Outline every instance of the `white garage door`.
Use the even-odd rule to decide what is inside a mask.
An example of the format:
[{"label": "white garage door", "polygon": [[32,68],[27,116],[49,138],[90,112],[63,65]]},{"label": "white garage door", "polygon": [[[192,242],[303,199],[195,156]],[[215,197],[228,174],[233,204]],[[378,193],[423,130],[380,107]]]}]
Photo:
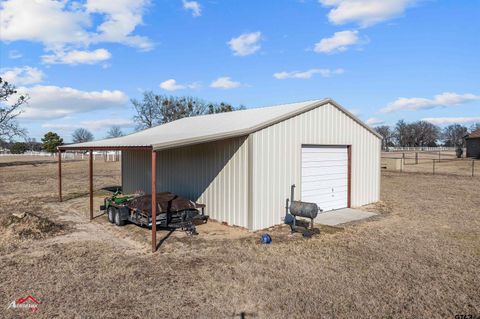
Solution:
[{"label": "white garage door", "polygon": [[321,146],[302,146],[302,180],[301,195],[302,201],[316,203],[324,211],[334,210],[347,207],[348,189],[348,156],[347,147]]}]

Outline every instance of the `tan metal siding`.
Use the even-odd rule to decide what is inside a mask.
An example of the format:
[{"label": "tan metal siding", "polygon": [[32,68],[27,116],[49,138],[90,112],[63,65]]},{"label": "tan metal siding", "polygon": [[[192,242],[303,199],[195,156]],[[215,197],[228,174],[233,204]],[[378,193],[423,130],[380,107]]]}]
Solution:
[{"label": "tan metal siding", "polygon": [[[248,146],[247,137],[241,137],[224,140],[172,149],[158,152],[157,161],[157,191],[169,191],[201,203],[206,204],[206,212],[212,218],[233,225],[248,227]],[[147,193],[150,193],[150,152],[123,152],[122,162],[124,187],[125,192],[131,192],[140,189]]]},{"label": "tan metal siding", "polygon": [[285,199],[290,196],[290,184],[296,184],[295,196],[300,199],[301,189],[301,144],[338,145],[352,145],[351,200],[352,206],[360,206],[379,200],[380,188],[380,139],[333,105],[328,104],[317,108],[261,130],[252,134],[251,160],[252,180],[251,184],[252,214],[252,229],[262,229],[281,222],[285,212]]}]

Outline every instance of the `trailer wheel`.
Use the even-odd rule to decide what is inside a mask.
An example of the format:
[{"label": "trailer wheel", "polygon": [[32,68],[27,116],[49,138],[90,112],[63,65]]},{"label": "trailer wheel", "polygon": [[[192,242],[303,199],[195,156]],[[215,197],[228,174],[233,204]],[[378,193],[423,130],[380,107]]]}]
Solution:
[{"label": "trailer wheel", "polygon": [[121,226],[125,225],[125,220],[122,220],[120,213],[120,212],[117,208],[115,211],[115,219],[114,221],[117,226]]},{"label": "trailer wheel", "polygon": [[107,212],[108,216],[108,220],[110,223],[114,223],[115,221],[115,213],[116,209],[112,206],[109,206]]}]

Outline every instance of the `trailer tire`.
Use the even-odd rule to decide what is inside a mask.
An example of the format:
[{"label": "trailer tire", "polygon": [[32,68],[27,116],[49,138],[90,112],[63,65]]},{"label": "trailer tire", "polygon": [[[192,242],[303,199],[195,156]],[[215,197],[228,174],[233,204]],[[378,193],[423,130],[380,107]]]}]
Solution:
[{"label": "trailer tire", "polygon": [[118,226],[124,226],[125,224],[125,220],[122,219],[121,216],[120,212],[117,208],[115,211],[115,224]]},{"label": "trailer tire", "polygon": [[116,210],[113,206],[109,206],[107,210],[108,220],[110,223],[114,223],[115,221],[115,214]]}]

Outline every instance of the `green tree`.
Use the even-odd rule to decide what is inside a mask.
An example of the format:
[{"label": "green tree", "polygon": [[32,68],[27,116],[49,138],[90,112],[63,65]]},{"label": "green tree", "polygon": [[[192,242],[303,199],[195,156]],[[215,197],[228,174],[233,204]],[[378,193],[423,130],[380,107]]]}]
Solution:
[{"label": "green tree", "polygon": [[57,133],[51,132],[47,132],[44,136],[41,140],[42,140],[42,148],[46,151],[52,153],[56,152],[58,146],[63,145],[63,140]]},{"label": "green tree", "polygon": [[10,148],[10,152],[13,154],[22,154],[26,152],[28,148],[27,144],[23,142],[17,142],[13,144],[12,145]]}]

